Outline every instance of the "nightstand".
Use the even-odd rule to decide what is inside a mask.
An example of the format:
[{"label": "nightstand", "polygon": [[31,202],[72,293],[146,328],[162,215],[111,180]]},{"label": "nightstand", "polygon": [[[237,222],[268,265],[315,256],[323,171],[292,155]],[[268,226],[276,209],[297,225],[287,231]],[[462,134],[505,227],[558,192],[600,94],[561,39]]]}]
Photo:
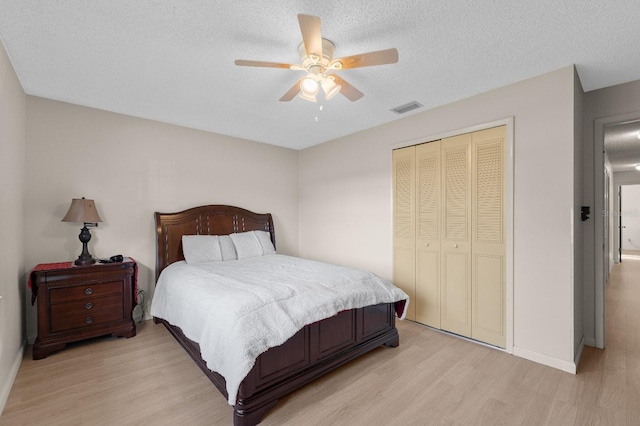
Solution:
[{"label": "nightstand", "polygon": [[30,277],[33,292],[37,295],[37,312],[38,334],[33,347],[33,360],[41,359],[56,351],[63,349],[67,343],[104,335],[132,338],[136,333],[136,327],[132,317],[133,304],[135,299],[135,283],[137,266],[133,260],[125,258],[123,262],[104,264],[98,263],[87,266],[76,266],[65,264],[37,265]]}]

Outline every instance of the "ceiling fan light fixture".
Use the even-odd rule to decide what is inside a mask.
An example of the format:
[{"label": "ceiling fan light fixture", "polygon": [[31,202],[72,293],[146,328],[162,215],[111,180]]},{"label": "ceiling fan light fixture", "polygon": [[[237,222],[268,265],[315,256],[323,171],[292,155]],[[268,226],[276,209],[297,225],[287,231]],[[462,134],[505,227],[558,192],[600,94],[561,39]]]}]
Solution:
[{"label": "ceiling fan light fixture", "polygon": [[321,82],[322,88],[325,94],[325,97],[327,100],[332,98],[340,92],[341,86],[336,84],[332,77],[323,77]]},{"label": "ceiling fan light fixture", "polygon": [[316,102],[316,95],[314,94],[308,94],[303,91],[302,90],[299,94],[300,97],[305,100],[311,102]]},{"label": "ceiling fan light fixture", "polygon": [[300,85],[301,92],[309,96],[313,96],[315,102],[315,96],[319,90],[319,85],[317,81],[311,76],[307,76],[301,80]]},{"label": "ceiling fan light fixture", "polygon": [[239,66],[245,66],[290,69],[296,71],[304,71],[308,74],[297,80],[279,100],[285,102],[291,101],[298,94],[307,101],[316,102],[317,95],[320,94],[320,102],[334,97],[338,92],[352,102],[357,101],[365,95],[339,76],[334,74],[328,74],[329,71],[367,67],[379,65],[392,64],[398,62],[398,51],[394,48],[363,53],[339,58],[335,58],[335,44],[331,41],[322,37],[320,17],[298,13],[298,20],[302,37],[302,41],[297,48],[301,63],[295,64],[249,60],[235,60],[235,64]]}]

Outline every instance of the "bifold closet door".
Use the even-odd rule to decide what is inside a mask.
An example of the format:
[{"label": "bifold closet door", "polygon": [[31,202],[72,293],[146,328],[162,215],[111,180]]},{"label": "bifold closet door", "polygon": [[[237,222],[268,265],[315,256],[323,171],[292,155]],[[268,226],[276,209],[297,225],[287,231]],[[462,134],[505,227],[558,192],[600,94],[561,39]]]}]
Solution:
[{"label": "bifold closet door", "polygon": [[473,314],[471,338],[505,348],[506,343],[505,296],[506,283],[505,206],[504,194],[505,190],[504,173],[505,163],[505,126],[474,132],[472,138],[473,173],[472,178],[472,231],[472,310]]},{"label": "bifold closet door", "polygon": [[415,276],[416,267],[415,262],[415,217],[416,165],[415,146],[393,150],[393,219],[394,223],[393,236],[393,283],[402,289],[410,298],[409,306],[406,315],[406,319],[415,320],[416,305]]},{"label": "bifold closet door", "polygon": [[503,126],[400,149],[393,150],[393,197],[394,283],[405,291],[411,298],[407,315],[408,319],[501,347],[506,345],[506,306],[505,179],[505,148],[506,128]]},{"label": "bifold closet door", "polygon": [[441,329],[471,338],[471,202],[471,145],[472,137],[470,133],[457,136],[441,140],[442,235],[440,247],[441,263],[441,284],[440,289]]},{"label": "bifold closet door", "polygon": [[441,186],[440,153],[440,141],[416,145],[416,247],[416,295],[415,299],[416,321],[437,328],[441,328],[440,313],[440,246],[441,228],[440,223],[441,209],[440,198]]}]

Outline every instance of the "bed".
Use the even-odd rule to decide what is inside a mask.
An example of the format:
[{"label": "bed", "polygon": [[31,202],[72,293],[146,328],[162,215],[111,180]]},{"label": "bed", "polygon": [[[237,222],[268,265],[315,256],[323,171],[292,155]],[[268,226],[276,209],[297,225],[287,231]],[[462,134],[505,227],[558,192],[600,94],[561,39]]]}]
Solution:
[{"label": "bed", "polygon": [[[252,368],[239,385],[233,408],[233,425],[254,425],[259,423],[265,413],[277,403],[279,398],[355,358],[380,346],[398,347],[399,337],[395,324],[396,315],[400,316],[405,306],[405,300],[394,303],[383,303],[342,311],[331,317],[306,325],[281,345],[270,349],[258,356]],[[258,214],[235,206],[207,205],[175,213],[155,213],[157,243],[156,262],[156,281],[164,269],[177,262],[184,260],[182,245],[182,235],[225,235],[250,231],[266,231],[275,247],[275,232],[271,214]],[[201,355],[200,344],[186,337],[181,328],[162,318],[154,317],[154,322],[163,324],[171,333],[222,394],[229,400],[225,379],[221,374],[210,370]]]}]

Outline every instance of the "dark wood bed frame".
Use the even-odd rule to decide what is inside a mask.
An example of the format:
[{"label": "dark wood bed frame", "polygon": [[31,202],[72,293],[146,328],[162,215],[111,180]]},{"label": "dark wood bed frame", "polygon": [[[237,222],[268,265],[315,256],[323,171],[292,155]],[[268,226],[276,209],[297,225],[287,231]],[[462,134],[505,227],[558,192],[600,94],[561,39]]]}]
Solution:
[{"label": "dark wood bed frame", "polygon": [[[258,357],[253,368],[240,385],[233,413],[233,424],[246,426],[258,424],[265,413],[277,403],[279,398],[355,358],[381,345],[396,347],[400,343],[395,323],[395,304],[381,304],[342,312],[335,316],[306,326],[282,345],[269,350]],[[271,214],[257,214],[238,207],[219,205],[207,205],[175,213],[155,213],[157,235],[156,280],[164,268],[174,262],[184,259],[181,242],[182,235],[222,235],[253,230],[263,230],[269,232],[275,247],[275,235]],[[219,374],[208,369],[200,354],[199,345],[185,337],[179,328],[162,319],[154,317],[154,323],[163,323],[223,395],[227,398],[225,379]]]}]

